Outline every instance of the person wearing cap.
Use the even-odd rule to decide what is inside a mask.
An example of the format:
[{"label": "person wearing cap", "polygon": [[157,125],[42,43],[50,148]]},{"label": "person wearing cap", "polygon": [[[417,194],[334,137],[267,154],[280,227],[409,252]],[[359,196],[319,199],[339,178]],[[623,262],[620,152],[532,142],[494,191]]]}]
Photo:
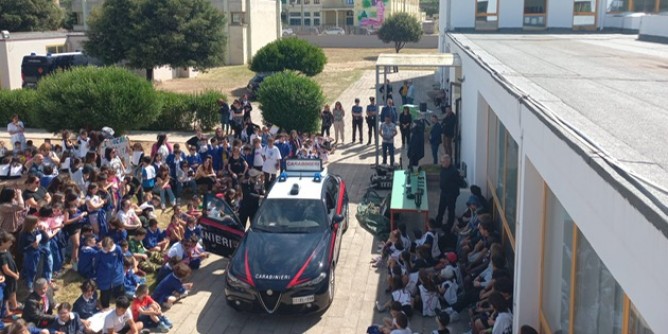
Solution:
[{"label": "person wearing cap", "polygon": [[375,97],[369,97],[369,103],[366,108],[366,119],[368,130],[368,140],[367,145],[371,145],[372,133],[373,133],[374,137],[377,133],[376,126],[378,110],[377,106],[375,103]]}]

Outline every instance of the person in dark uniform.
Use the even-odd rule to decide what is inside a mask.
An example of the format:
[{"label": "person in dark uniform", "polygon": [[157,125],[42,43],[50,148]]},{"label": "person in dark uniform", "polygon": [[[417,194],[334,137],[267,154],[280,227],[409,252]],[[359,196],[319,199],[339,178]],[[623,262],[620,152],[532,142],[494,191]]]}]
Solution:
[{"label": "person in dark uniform", "polygon": [[437,225],[441,225],[446,208],[447,210],[447,220],[443,230],[450,231],[455,218],[455,206],[457,198],[460,194],[459,185],[459,174],[457,168],[452,164],[451,157],[446,154],[441,158],[440,181],[440,197],[437,217],[436,220]]},{"label": "person in dark uniform", "polygon": [[424,136],[425,124],[423,120],[415,120],[412,124],[410,139],[407,156],[409,160],[409,166],[417,167],[420,161],[424,156]]},{"label": "person in dark uniform", "polygon": [[[366,120],[368,128],[368,140],[367,145],[370,145],[372,138],[375,138],[376,133],[377,119],[378,109],[375,103],[375,97],[369,97],[370,103],[366,108]],[[371,136],[373,132],[374,137]]]}]

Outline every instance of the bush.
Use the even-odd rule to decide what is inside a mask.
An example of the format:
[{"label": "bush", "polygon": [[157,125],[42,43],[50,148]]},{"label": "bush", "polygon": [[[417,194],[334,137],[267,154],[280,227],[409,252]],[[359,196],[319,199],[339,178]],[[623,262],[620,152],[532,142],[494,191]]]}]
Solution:
[{"label": "bush", "polygon": [[145,127],[146,130],[153,130],[157,131],[164,130],[168,127],[172,130],[185,131],[193,130],[193,125],[194,118],[190,108],[190,97],[189,95],[163,91],[158,91],[157,93],[161,106],[161,110],[159,111],[159,115],[154,122]]},{"label": "bush", "polygon": [[278,73],[265,79],[259,89],[258,94],[258,99],[264,120],[286,130],[292,130],[312,132],[318,131],[321,108],[324,102],[324,97],[321,88],[314,80],[291,71]]},{"label": "bush", "polygon": [[[20,90],[0,90],[0,126],[10,122],[13,115],[17,113],[26,127],[39,127],[39,124],[37,120],[37,107],[39,103],[39,96],[35,90],[27,89],[22,89]],[[7,121],[4,123],[1,121]]]},{"label": "bush", "polygon": [[266,45],[257,52],[250,65],[250,69],[255,72],[279,72],[285,70],[293,70],[301,72],[306,75],[313,76],[322,72],[327,61],[327,59],[322,49],[304,40],[296,38],[288,38],[275,41]]},{"label": "bush", "polygon": [[38,117],[40,125],[49,131],[56,132],[65,129],[76,129],[80,128],[99,129],[105,126],[109,126],[115,129],[118,134],[130,129],[138,129],[151,123],[158,117],[161,106],[158,96],[151,83],[124,69],[113,67],[98,68],[94,67],[77,67],[68,71],[60,72],[42,79],[37,90],[41,98]]},{"label": "bush", "polygon": [[183,94],[164,91],[158,91],[158,96],[162,106],[157,119],[146,127],[147,130],[163,130],[192,131],[195,123],[199,124],[204,131],[209,131],[220,125],[219,107],[217,101],[222,98],[225,99],[225,95],[219,92],[213,91],[206,91],[202,93],[194,94]]},{"label": "bush", "polygon": [[205,92],[192,95],[190,99],[190,108],[194,113],[196,122],[201,126],[202,130],[207,131],[211,130],[220,125],[220,117],[218,101],[220,99],[226,99],[225,95],[216,91],[205,91]]}]

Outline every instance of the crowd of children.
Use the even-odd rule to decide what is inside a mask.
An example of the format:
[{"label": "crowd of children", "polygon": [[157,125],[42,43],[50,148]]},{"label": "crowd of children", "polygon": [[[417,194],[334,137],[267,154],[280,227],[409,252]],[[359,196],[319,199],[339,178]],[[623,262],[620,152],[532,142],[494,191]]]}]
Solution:
[{"label": "crowd of children", "polygon": [[[8,184],[0,191],[0,259],[2,267],[3,303],[2,317],[19,325],[24,320],[37,332],[64,326],[57,319],[60,312],[71,312],[73,321],[87,332],[93,332],[96,314],[106,310],[114,300],[118,309],[107,316],[120,321],[127,310],[134,329],[155,328],[166,333],[172,325],[160,311],[186,295],[191,285],[183,282],[208,254],[201,247],[202,232],[197,220],[201,214],[202,194],[211,191],[224,200],[236,211],[244,225],[252,219],[265,193],[285,164],[286,158],[320,158],[325,162],[333,147],[331,139],[313,134],[284,133],[256,125],[249,119],[252,108],[246,98],[234,102],[231,108],[221,99],[221,117],[227,110],[228,120],[209,137],[199,130],[184,144],[171,144],[166,135],[160,134],[148,152],[140,143],[128,144],[126,157],[116,148],[105,143],[113,138],[113,130],[89,131],[81,129],[75,137],[65,130],[58,142],[47,139],[38,147],[25,137],[23,124],[16,114],[8,125],[12,149],[0,145],[0,178]],[[71,305],[65,302],[33,309],[47,316],[36,322],[25,318],[26,305],[17,302],[16,291],[23,287],[31,296],[45,284],[50,296],[58,288],[55,279],[68,270],[76,271],[84,280],[81,297]],[[157,220],[159,209],[164,215],[167,209],[172,210],[167,228],[161,229]],[[155,273],[158,284],[151,295],[146,287],[146,273]]]},{"label": "crowd of children", "polygon": [[405,225],[401,225],[391,233],[387,241],[380,244],[379,251],[383,254],[372,261],[374,267],[387,268],[387,292],[390,298],[385,302],[376,301],[377,310],[382,312],[389,308],[391,317],[386,319],[384,323],[369,328],[369,333],[411,333],[408,321],[414,313],[419,312],[425,317],[435,317],[438,329],[433,332],[437,334],[449,333],[448,323],[460,320],[462,312],[467,312],[472,334],[482,333],[503,334],[512,333],[513,280],[501,245],[484,198],[475,194],[480,194],[478,186],[472,186],[472,195],[467,202],[467,208],[452,227],[441,225],[434,219],[430,220],[424,232],[418,228],[411,239]]}]

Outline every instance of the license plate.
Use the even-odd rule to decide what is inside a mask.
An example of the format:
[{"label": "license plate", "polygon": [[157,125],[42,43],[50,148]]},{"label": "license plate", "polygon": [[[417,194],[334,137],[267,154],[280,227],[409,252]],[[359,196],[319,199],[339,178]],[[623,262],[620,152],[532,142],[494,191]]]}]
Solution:
[{"label": "license plate", "polygon": [[302,304],[312,302],[314,301],[314,295],[309,295],[311,296],[296,297],[292,298],[292,303],[295,304]]}]

